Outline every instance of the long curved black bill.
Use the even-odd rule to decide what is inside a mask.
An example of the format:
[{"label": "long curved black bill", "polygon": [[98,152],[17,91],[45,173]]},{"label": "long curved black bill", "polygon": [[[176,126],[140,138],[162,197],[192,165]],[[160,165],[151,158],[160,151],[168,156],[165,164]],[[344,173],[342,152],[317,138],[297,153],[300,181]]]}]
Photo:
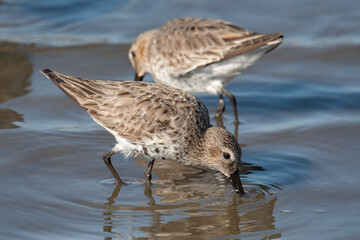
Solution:
[{"label": "long curved black bill", "polygon": [[135,75],[134,81],[142,81],[142,80],[144,76],[139,76],[136,72]]},{"label": "long curved black bill", "polygon": [[238,194],[242,196],[245,195],[244,189],[243,189],[239,174],[239,173],[237,169],[235,172],[230,175],[230,181],[232,184],[235,192]]}]

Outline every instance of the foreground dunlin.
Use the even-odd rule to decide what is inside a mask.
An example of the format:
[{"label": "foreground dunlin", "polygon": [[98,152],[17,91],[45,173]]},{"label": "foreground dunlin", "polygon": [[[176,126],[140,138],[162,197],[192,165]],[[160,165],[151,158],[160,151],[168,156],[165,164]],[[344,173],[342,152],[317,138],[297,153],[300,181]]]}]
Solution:
[{"label": "foreground dunlin", "polygon": [[168,159],[192,166],[200,166],[219,171],[229,178],[236,192],[243,195],[244,191],[240,179],[238,169],[242,153],[238,142],[231,133],[221,128],[211,125],[207,108],[194,96],[178,89],[159,84],[140,82],[91,80],[63,75],[45,68],[42,72],[64,92],[88,112],[93,119],[116,137],[117,142],[114,148],[102,158],[119,185],[122,182],[111,162],[110,156],[119,151],[129,156],[135,153],[141,154],[151,159],[146,172],[147,177],[151,181],[151,172],[155,159]]},{"label": "foreground dunlin", "polygon": [[216,113],[217,117],[221,116],[225,109],[223,98],[223,93],[229,98],[234,108],[235,122],[238,122],[238,117],[235,97],[223,87],[234,77],[240,74],[246,69],[253,65],[262,55],[276,48],[283,41],[283,35],[280,33],[265,34],[252,32],[234,25],[230,22],[214,19],[188,18],[179,18],[168,22],[159,28],[147,31],[139,35],[132,45],[129,51],[129,58],[136,73],[135,80],[141,80],[146,73],[150,73],[156,82],[179,88],[185,91],[194,92],[207,92],[219,96],[219,104]]}]

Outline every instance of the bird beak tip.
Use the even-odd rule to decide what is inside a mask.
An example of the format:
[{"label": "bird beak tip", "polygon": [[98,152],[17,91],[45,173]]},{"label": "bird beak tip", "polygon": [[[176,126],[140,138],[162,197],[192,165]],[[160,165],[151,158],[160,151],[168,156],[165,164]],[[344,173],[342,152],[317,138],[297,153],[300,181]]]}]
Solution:
[{"label": "bird beak tip", "polygon": [[242,196],[245,195],[245,194],[240,178],[238,170],[235,171],[235,172],[230,175],[230,182],[232,183],[235,193],[237,193],[237,194]]},{"label": "bird beak tip", "polygon": [[135,76],[134,81],[142,81],[142,80],[144,76],[145,75],[140,76],[139,74],[135,73]]}]

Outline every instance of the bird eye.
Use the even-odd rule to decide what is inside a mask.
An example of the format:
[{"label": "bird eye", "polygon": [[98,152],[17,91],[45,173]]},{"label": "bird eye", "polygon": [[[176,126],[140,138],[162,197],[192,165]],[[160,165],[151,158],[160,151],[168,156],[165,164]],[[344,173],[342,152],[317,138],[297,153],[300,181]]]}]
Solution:
[{"label": "bird eye", "polygon": [[135,51],[132,51],[131,54],[134,59],[136,55]]},{"label": "bird eye", "polygon": [[230,159],[230,154],[225,152],[224,151],[223,156],[225,159]]}]

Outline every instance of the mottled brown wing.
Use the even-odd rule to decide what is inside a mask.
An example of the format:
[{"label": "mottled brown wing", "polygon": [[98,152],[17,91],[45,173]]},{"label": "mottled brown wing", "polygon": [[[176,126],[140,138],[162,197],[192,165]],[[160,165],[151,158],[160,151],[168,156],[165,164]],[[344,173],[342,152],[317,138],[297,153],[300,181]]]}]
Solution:
[{"label": "mottled brown wing", "polygon": [[146,137],[151,138],[155,135],[162,134],[167,131],[175,131],[182,128],[189,128],[189,125],[196,124],[201,119],[203,119],[199,129],[203,132],[210,124],[207,108],[193,96],[180,90],[152,83],[142,82],[111,81],[91,80],[63,75],[47,69],[41,71],[58,86],[63,91],[74,100],[89,113],[94,120],[109,130],[115,132],[120,136],[128,139],[136,143],[142,137]]},{"label": "mottled brown wing", "polygon": [[153,63],[156,64],[160,61],[155,57],[161,55],[161,59],[165,59],[164,65],[168,67],[175,67],[179,75],[183,75],[197,68],[205,66],[209,64],[233,57],[252,50],[282,36],[280,33],[266,34],[258,34],[236,26],[229,22],[215,19],[187,18],[179,18],[168,22],[161,27],[159,29],[151,44],[150,49]]}]

